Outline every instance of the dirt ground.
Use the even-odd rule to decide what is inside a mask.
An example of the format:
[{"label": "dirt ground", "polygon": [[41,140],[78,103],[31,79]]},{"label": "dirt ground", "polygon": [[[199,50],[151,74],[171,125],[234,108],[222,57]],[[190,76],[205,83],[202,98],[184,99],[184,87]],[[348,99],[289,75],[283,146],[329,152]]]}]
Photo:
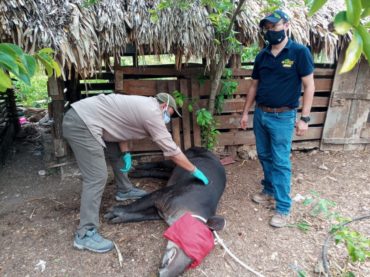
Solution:
[{"label": "dirt ground", "polygon": [[[76,250],[72,247],[73,235],[79,220],[79,198],[81,182],[76,165],[69,168],[69,176],[58,169],[46,170],[45,158],[48,154],[45,150],[45,145],[50,145],[50,141],[41,142],[41,138],[30,139],[27,137],[17,140],[10,151],[6,164],[0,167],[0,276],[155,276],[166,244],[162,234],[166,228],[165,222],[146,222],[131,224],[109,225],[102,220],[101,231],[104,235],[117,243],[123,255],[123,267],[119,266],[116,250],[106,254],[98,254]],[[330,210],[351,218],[370,214],[370,152],[324,152],[315,150],[308,152],[293,152],[292,157],[293,165],[292,196],[295,200],[291,220],[291,228],[275,229],[269,226],[268,222],[274,211],[250,202],[251,196],[260,190],[261,169],[257,160],[240,161],[226,166],[227,176],[227,187],[219,204],[218,213],[227,219],[227,227],[219,233],[229,248],[239,259],[265,276],[321,276],[316,271],[323,242],[330,228],[330,220],[323,215],[314,217],[309,215],[317,200],[324,199],[334,201],[336,205]],[[235,262],[230,257],[218,244],[213,251],[198,268],[189,271],[183,275],[187,277],[202,276],[254,276]],[[329,247],[329,259],[334,276],[341,276],[340,271],[352,271],[357,276],[370,276],[370,262],[352,265],[348,263],[344,246],[331,243]],[[114,183],[111,177],[103,196],[102,207],[102,214],[111,206],[118,203],[113,198],[115,191]],[[134,183],[140,187],[151,191],[164,185],[163,181],[151,179],[132,179]],[[370,220],[364,220],[350,225],[370,238]],[[296,227],[304,218],[310,228],[305,232]],[[304,205],[302,198],[312,197],[315,201],[310,205]]]}]

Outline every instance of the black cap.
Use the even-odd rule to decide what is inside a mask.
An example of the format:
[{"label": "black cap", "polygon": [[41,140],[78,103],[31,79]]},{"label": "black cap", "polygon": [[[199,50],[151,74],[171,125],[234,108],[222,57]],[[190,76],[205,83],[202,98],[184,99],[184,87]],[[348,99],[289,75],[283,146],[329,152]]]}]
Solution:
[{"label": "black cap", "polygon": [[282,11],[280,10],[275,10],[275,11],[264,18],[260,21],[259,26],[262,28],[266,22],[270,22],[274,24],[275,24],[281,20],[282,19],[285,21],[289,21],[290,19],[288,15]]}]

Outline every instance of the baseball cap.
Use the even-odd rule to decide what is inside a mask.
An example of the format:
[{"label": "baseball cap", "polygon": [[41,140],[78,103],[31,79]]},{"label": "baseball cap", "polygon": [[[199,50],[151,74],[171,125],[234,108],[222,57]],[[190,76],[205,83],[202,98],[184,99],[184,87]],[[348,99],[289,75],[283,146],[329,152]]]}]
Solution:
[{"label": "baseball cap", "polygon": [[162,92],[156,94],[155,98],[156,98],[160,101],[164,103],[167,103],[168,101],[168,106],[172,107],[177,114],[181,117],[182,117],[177,108],[177,105],[175,99],[170,94]]},{"label": "baseball cap", "polygon": [[289,21],[290,19],[288,15],[281,10],[275,10],[275,11],[265,17],[260,21],[259,26],[262,28],[266,22],[270,22],[274,24],[278,22],[282,19],[286,21]]}]

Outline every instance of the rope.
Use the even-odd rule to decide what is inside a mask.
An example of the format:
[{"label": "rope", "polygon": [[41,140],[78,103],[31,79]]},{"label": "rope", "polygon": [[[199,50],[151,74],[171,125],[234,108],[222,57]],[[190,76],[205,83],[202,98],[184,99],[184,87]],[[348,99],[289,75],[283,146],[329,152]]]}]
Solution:
[{"label": "rope", "polygon": [[[329,233],[324,242],[322,250],[322,257],[324,272],[326,273],[328,277],[332,277],[331,276],[329,269],[329,262],[327,257],[328,251],[328,245],[333,235]],[[364,216],[358,217],[350,221],[343,223],[339,225],[339,228],[343,227],[351,223],[356,221],[360,221],[366,219],[370,219],[370,215],[366,215]]]},{"label": "rope", "polygon": [[251,272],[257,276],[262,277],[264,277],[265,276],[255,270],[244,263],[231,252],[224,243],[222,239],[219,236],[216,231],[213,231],[213,233],[215,236],[217,241],[225,250],[234,260],[247,270]]},{"label": "rope", "polygon": [[[230,251],[224,243],[223,241],[217,233],[216,231],[212,230],[213,233],[216,238],[216,242],[218,242],[233,259],[243,267],[247,270],[251,272],[257,276],[262,277],[266,277],[260,273],[256,271],[252,268],[247,265],[243,262]],[[192,214],[193,217],[198,219],[205,223],[206,225],[207,221],[205,218],[204,218],[198,215]]]}]

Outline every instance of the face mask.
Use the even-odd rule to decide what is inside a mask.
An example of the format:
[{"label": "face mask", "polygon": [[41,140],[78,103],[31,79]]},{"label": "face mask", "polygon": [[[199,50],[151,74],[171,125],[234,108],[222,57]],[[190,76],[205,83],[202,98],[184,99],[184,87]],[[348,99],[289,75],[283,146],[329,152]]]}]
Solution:
[{"label": "face mask", "polygon": [[278,44],[284,40],[286,36],[284,30],[276,31],[268,30],[265,35],[264,37],[267,42],[271,45],[275,45]]},{"label": "face mask", "polygon": [[163,112],[162,116],[165,124],[168,124],[171,120],[171,118],[168,111],[169,98],[168,96],[167,106],[166,104],[166,109],[163,110]]}]

